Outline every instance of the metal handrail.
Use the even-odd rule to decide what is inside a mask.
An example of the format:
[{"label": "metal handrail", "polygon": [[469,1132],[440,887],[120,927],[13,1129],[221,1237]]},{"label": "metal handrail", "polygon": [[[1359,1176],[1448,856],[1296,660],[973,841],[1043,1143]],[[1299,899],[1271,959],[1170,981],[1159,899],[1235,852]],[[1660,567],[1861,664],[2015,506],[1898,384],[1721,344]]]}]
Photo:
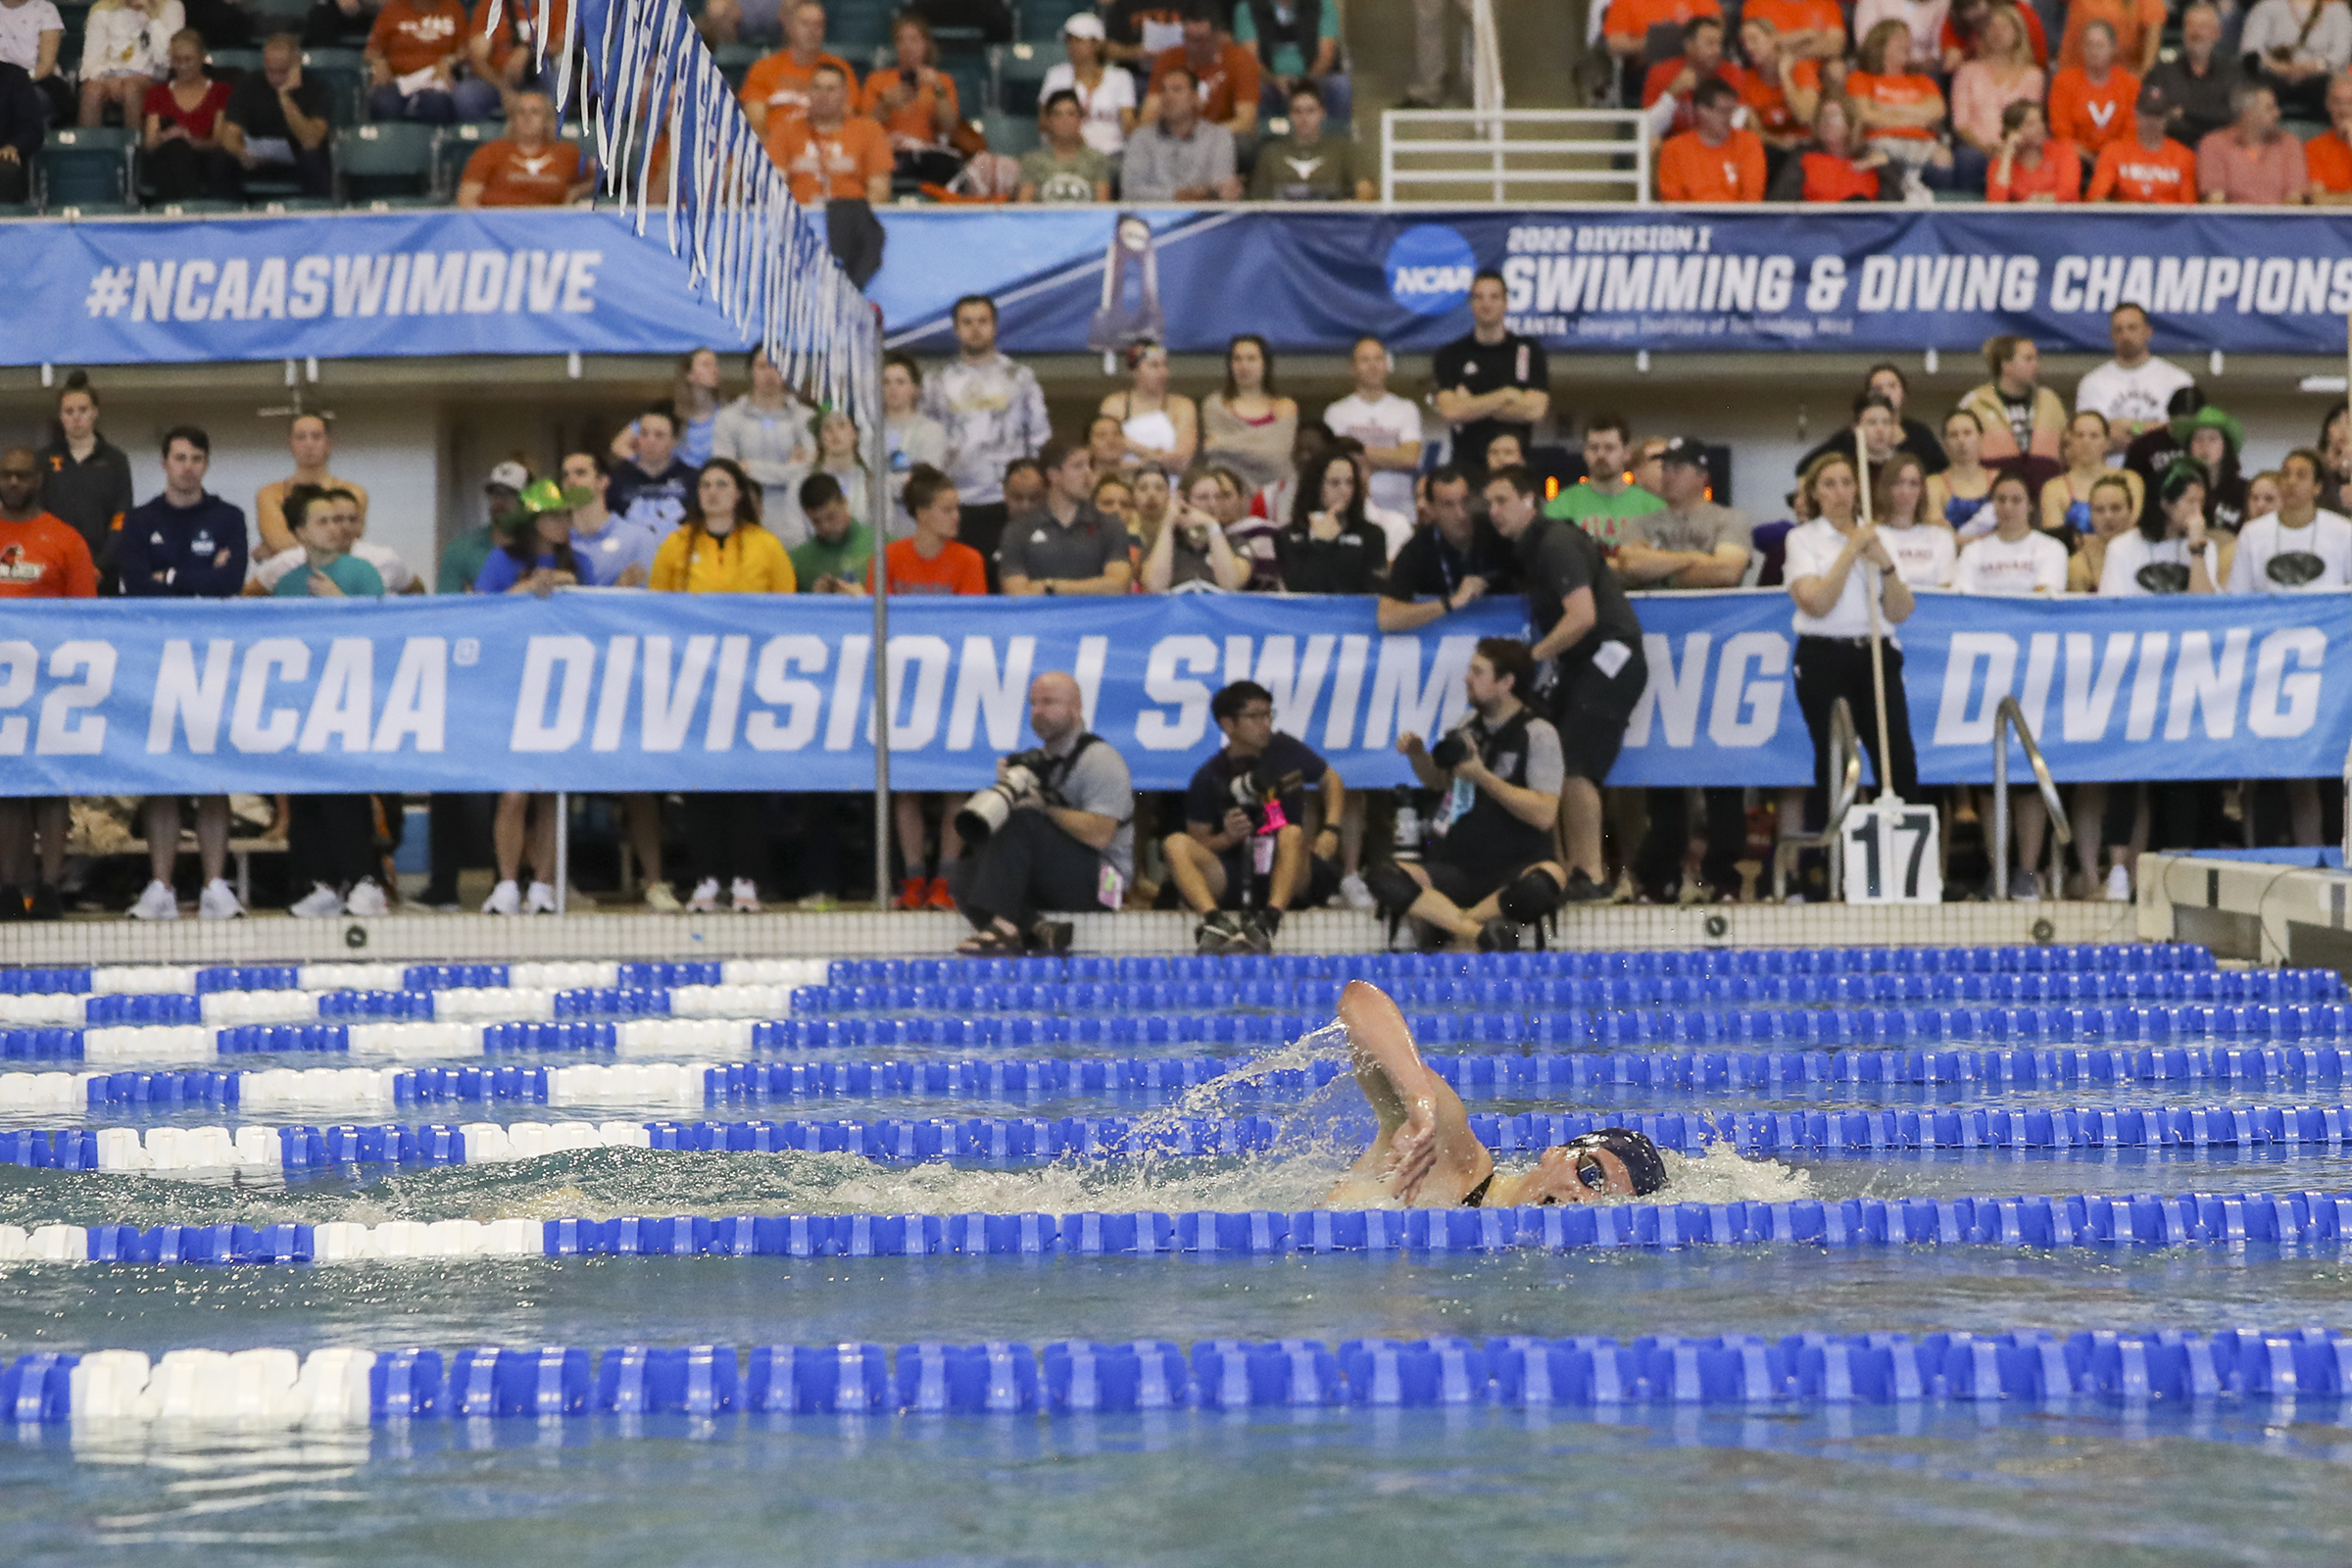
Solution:
[{"label": "metal handrail", "polygon": [[[1508,186],[1524,183],[1633,185],[1632,203],[1648,204],[1653,150],[1649,121],[1641,113],[1609,110],[1387,110],[1382,114],[1381,201],[1396,202],[1399,186],[1489,183],[1494,203],[1509,201]],[[1512,125],[1601,126],[1632,131],[1631,137],[1511,140],[1504,133]],[[1506,160],[1528,155],[1588,156],[1604,161],[1592,169],[1505,168]],[[1446,168],[1398,169],[1399,155],[1450,155],[1458,161]],[[1416,127],[1464,127],[1471,133],[1463,139],[1427,140],[1414,137]],[[1614,168],[1614,161],[1631,152],[1633,168]]]},{"label": "metal handrail", "polygon": [[1996,901],[2007,901],[2009,890],[2009,832],[2007,732],[2014,726],[2050,815],[2053,899],[2063,888],[2064,858],[2061,852],[2074,841],[2070,818],[2032,729],[2014,696],[2002,696],[1997,707],[1993,735],[1993,891]]},{"label": "metal handrail", "polygon": [[1777,841],[1774,861],[1774,894],[1776,901],[1785,899],[1788,853],[1804,849],[1828,847],[1832,852],[1831,882],[1833,890],[1840,884],[1841,827],[1859,796],[1861,776],[1861,749],[1850,706],[1844,697],[1835,699],[1830,715],[1829,761],[1833,782],[1830,808],[1825,829],[1818,835],[1788,835]]}]

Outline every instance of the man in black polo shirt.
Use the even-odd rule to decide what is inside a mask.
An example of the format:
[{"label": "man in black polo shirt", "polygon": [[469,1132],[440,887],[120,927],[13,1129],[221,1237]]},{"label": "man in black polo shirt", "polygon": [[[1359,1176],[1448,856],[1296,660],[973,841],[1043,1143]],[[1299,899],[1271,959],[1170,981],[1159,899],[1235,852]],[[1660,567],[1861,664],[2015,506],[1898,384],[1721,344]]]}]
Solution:
[{"label": "man in black polo shirt", "polygon": [[[1324,904],[1339,887],[1337,824],[1346,809],[1346,788],[1337,770],[1302,741],[1274,729],[1272,695],[1255,682],[1240,680],[1217,692],[1209,709],[1227,743],[1196,771],[1187,789],[1185,830],[1162,841],[1171,881],[1185,905],[1202,917],[1196,934],[1200,953],[1269,952],[1286,910]],[[1319,785],[1318,828],[1309,842],[1307,787]]]},{"label": "man in black polo shirt", "polygon": [[1010,596],[1122,595],[1128,592],[1133,570],[1125,526],[1100,513],[1091,502],[1094,474],[1089,447],[1059,438],[1047,442],[1038,457],[1046,478],[1045,508],[1019,527],[1010,519],[997,553],[1004,593]]},{"label": "man in black polo shirt", "polygon": [[1560,795],[1561,825],[1569,867],[1567,902],[1595,903],[1608,899],[1602,845],[1601,785],[1619,754],[1625,728],[1647,684],[1641,628],[1620,581],[1585,529],[1540,515],[1538,483],[1529,469],[1513,466],[1491,475],[1484,490],[1495,531],[1516,545],[1531,620],[1542,636],[1530,653],[1538,664],[1539,707],[1546,709],[1560,734],[1565,774]]},{"label": "man in black polo shirt", "polygon": [[1432,471],[1426,483],[1429,525],[1416,529],[1392,564],[1377,608],[1377,625],[1383,633],[1399,633],[1418,629],[1472,605],[1488,595],[1516,591],[1518,573],[1512,549],[1486,520],[1472,515],[1467,475],[1450,464]]},{"label": "man in black polo shirt", "polygon": [[1506,327],[1507,288],[1498,270],[1485,270],[1476,274],[1469,297],[1474,330],[1436,352],[1433,368],[1436,409],[1452,429],[1452,461],[1474,478],[1484,478],[1487,449],[1498,434],[1517,434],[1523,453],[1533,447],[1533,426],[1549,415],[1548,370],[1544,348],[1538,340],[1509,332]]},{"label": "man in black polo shirt", "polygon": [[249,73],[237,84],[220,116],[219,139],[222,148],[235,158],[244,177],[298,180],[304,196],[324,197],[332,195],[333,172],[330,149],[332,89],[324,79],[302,74],[300,38],[290,32],[271,35],[263,48],[263,70]]}]

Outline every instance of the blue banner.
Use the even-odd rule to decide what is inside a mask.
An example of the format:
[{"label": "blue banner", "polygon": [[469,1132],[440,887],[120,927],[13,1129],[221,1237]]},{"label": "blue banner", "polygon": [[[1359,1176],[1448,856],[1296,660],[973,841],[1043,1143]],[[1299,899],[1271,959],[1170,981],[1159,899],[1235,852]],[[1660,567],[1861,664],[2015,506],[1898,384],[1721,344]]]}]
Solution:
[{"label": "blue banner", "polygon": [[741,335],[689,284],[686,265],[671,255],[658,215],[640,238],[632,221],[612,211],[512,209],[157,221],[24,222],[0,225],[0,248],[13,296],[43,301],[44,309],[13,312],[0,343],[0,364],[124,364],[267,359],[588,353],[678,353],[699,345],[748,347]]},{"label": "blue banner", "polygon": [[1220,354],[1232,333],[1261,332],[1279,349],[1325,352],[1373,331],[1399,353],[1425,353],[1468,331],[1467,290],[1478,268],[1499,268],[1509,284],[1510,327],[1559,350],[1684,352],[1804,350],[1974,353],[1994,333],[2030,334],[2045,349],[2108,354],[2107,312],[2123,301],[2150,309],[2162,350],[2340,355],[2343,318],[2352,307],[2352,219],[2304,214],[2084,207],[1951,209],[1597,208],[1437,212],[1289,206],[1249,210],[1142,210],[1117,232],[1112,209],[890,209],[882,215],[890,244],[870,289],[896,345],[949,353],[953,299],[977,290],[1000,298],[1003,346],[1015,353],[1075,352],[1147,332],[1184,353]]},{"label": "blue banner", "polygon": [[[860,790],[872,781],[871,606],[850,599],[587,593],[370,603],[13,602],[0,635],[0,794],[382,790]],[[893,780],[908,790],[963,790],[987,782],[994,757],[1031,745],[1024,693],[1037,673],[1070,671],[1083,689],[1094,727],[1123,752],[1141,788],[1179,789],[1220,741],[1207,707],[1217,686],[1250,677],[1274,692],[1278,723],[1321,751],[1355,785],[1404,783],[1397,735],[1442,732],[1464,712],[1463,675],[1478,636],[1525,634],[1521,604],[1481,605],[1413,635],[1381,635],[1368,600],[1186,595],[1096,601],[897,601],[891,613]],[[2061,779],[2156,779],[2335,775],[2352,741],[2352,665],[2342,657],[2349,596],[2033,602],[1926,595],[1902,631],[1912,727],[1928,782],[1988,779],[1993,710],[2001,694],[2016,694]],[[1786,785],[1809,781],[1810,750],[1791,685],[1790,602],[1778,590],[1640,597],[1650,680],[1611,784]]]}]

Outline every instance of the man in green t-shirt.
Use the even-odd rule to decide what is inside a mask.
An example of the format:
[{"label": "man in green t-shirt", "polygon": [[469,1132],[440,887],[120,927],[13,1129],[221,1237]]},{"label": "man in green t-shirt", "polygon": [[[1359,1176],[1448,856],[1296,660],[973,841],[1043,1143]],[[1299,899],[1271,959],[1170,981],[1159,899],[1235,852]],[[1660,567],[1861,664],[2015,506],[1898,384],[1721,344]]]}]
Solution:
[{"label": "man in green t-shirt", "polygon": [[1249,193],[1251,200],[1319,201],[1373,200],[1376,193],[1371,181],[1355,175],[1351,144],[1347,138],[1324,135],[1325,110],[1320,94],[1311,82],[1301,80],[1290,93],[1288,107],[1292,127],[1290,135],[1264,143],[1257,157]]},{"label": "man in green t-shirt", "polygon": [[865,526],[855,522],[840,483],[833,475],[819,470],[803,479],[798,494],[801,510],[810,525],[811,537],[789,553],[800,592],[862,594],[874,552],[873,536]]},{"label": "man in green t-shirt", "polygon": [[[436,582],[437,594],[458,594],[469,591],[496,544],[491,526],[488,522],[456,536],[445,549],[440,560]],[[488,517],[494,519],[518,509],[520,493],[532,482],[528,469],[518,461],[508,460],[493,466],[484,488]]]},{"label": "man in green t-shirt", "polygon": [[1607,551],[1615,550],[1627,520],[1664,510],[1665,504],[1656,494],[1632,482],[1628,467],[1631,455],[1630,430],[1623,416],[1597,413],[1591,419],[1582,445],[1588,476],[1552,499],[1544,510],[1546,517],[1577,522]]},{"label": "man in green t-shirt", "polygon": [[1016,198],[1020,202],[1062,203],[1109,202],[1111,168],[1105,156],[1083,141],[1084,111],[1074,91],[1061,89],[1049,96],[1044,109],[1045,144],[1022,156]]}]

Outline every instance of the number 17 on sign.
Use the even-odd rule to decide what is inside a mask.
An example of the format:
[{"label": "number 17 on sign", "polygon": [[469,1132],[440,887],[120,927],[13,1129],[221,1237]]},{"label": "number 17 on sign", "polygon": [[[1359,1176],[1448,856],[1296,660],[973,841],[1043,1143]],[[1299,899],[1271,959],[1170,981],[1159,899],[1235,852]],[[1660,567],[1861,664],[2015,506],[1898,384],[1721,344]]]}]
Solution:
[{"label": "number 17 on sign", "polygon": [[1938,814],[1932,807],[1913,805],[1889,797],[1852,808],[1841,830],[1844,900],[1850,904],[1939,904],[1942,899]]}]

